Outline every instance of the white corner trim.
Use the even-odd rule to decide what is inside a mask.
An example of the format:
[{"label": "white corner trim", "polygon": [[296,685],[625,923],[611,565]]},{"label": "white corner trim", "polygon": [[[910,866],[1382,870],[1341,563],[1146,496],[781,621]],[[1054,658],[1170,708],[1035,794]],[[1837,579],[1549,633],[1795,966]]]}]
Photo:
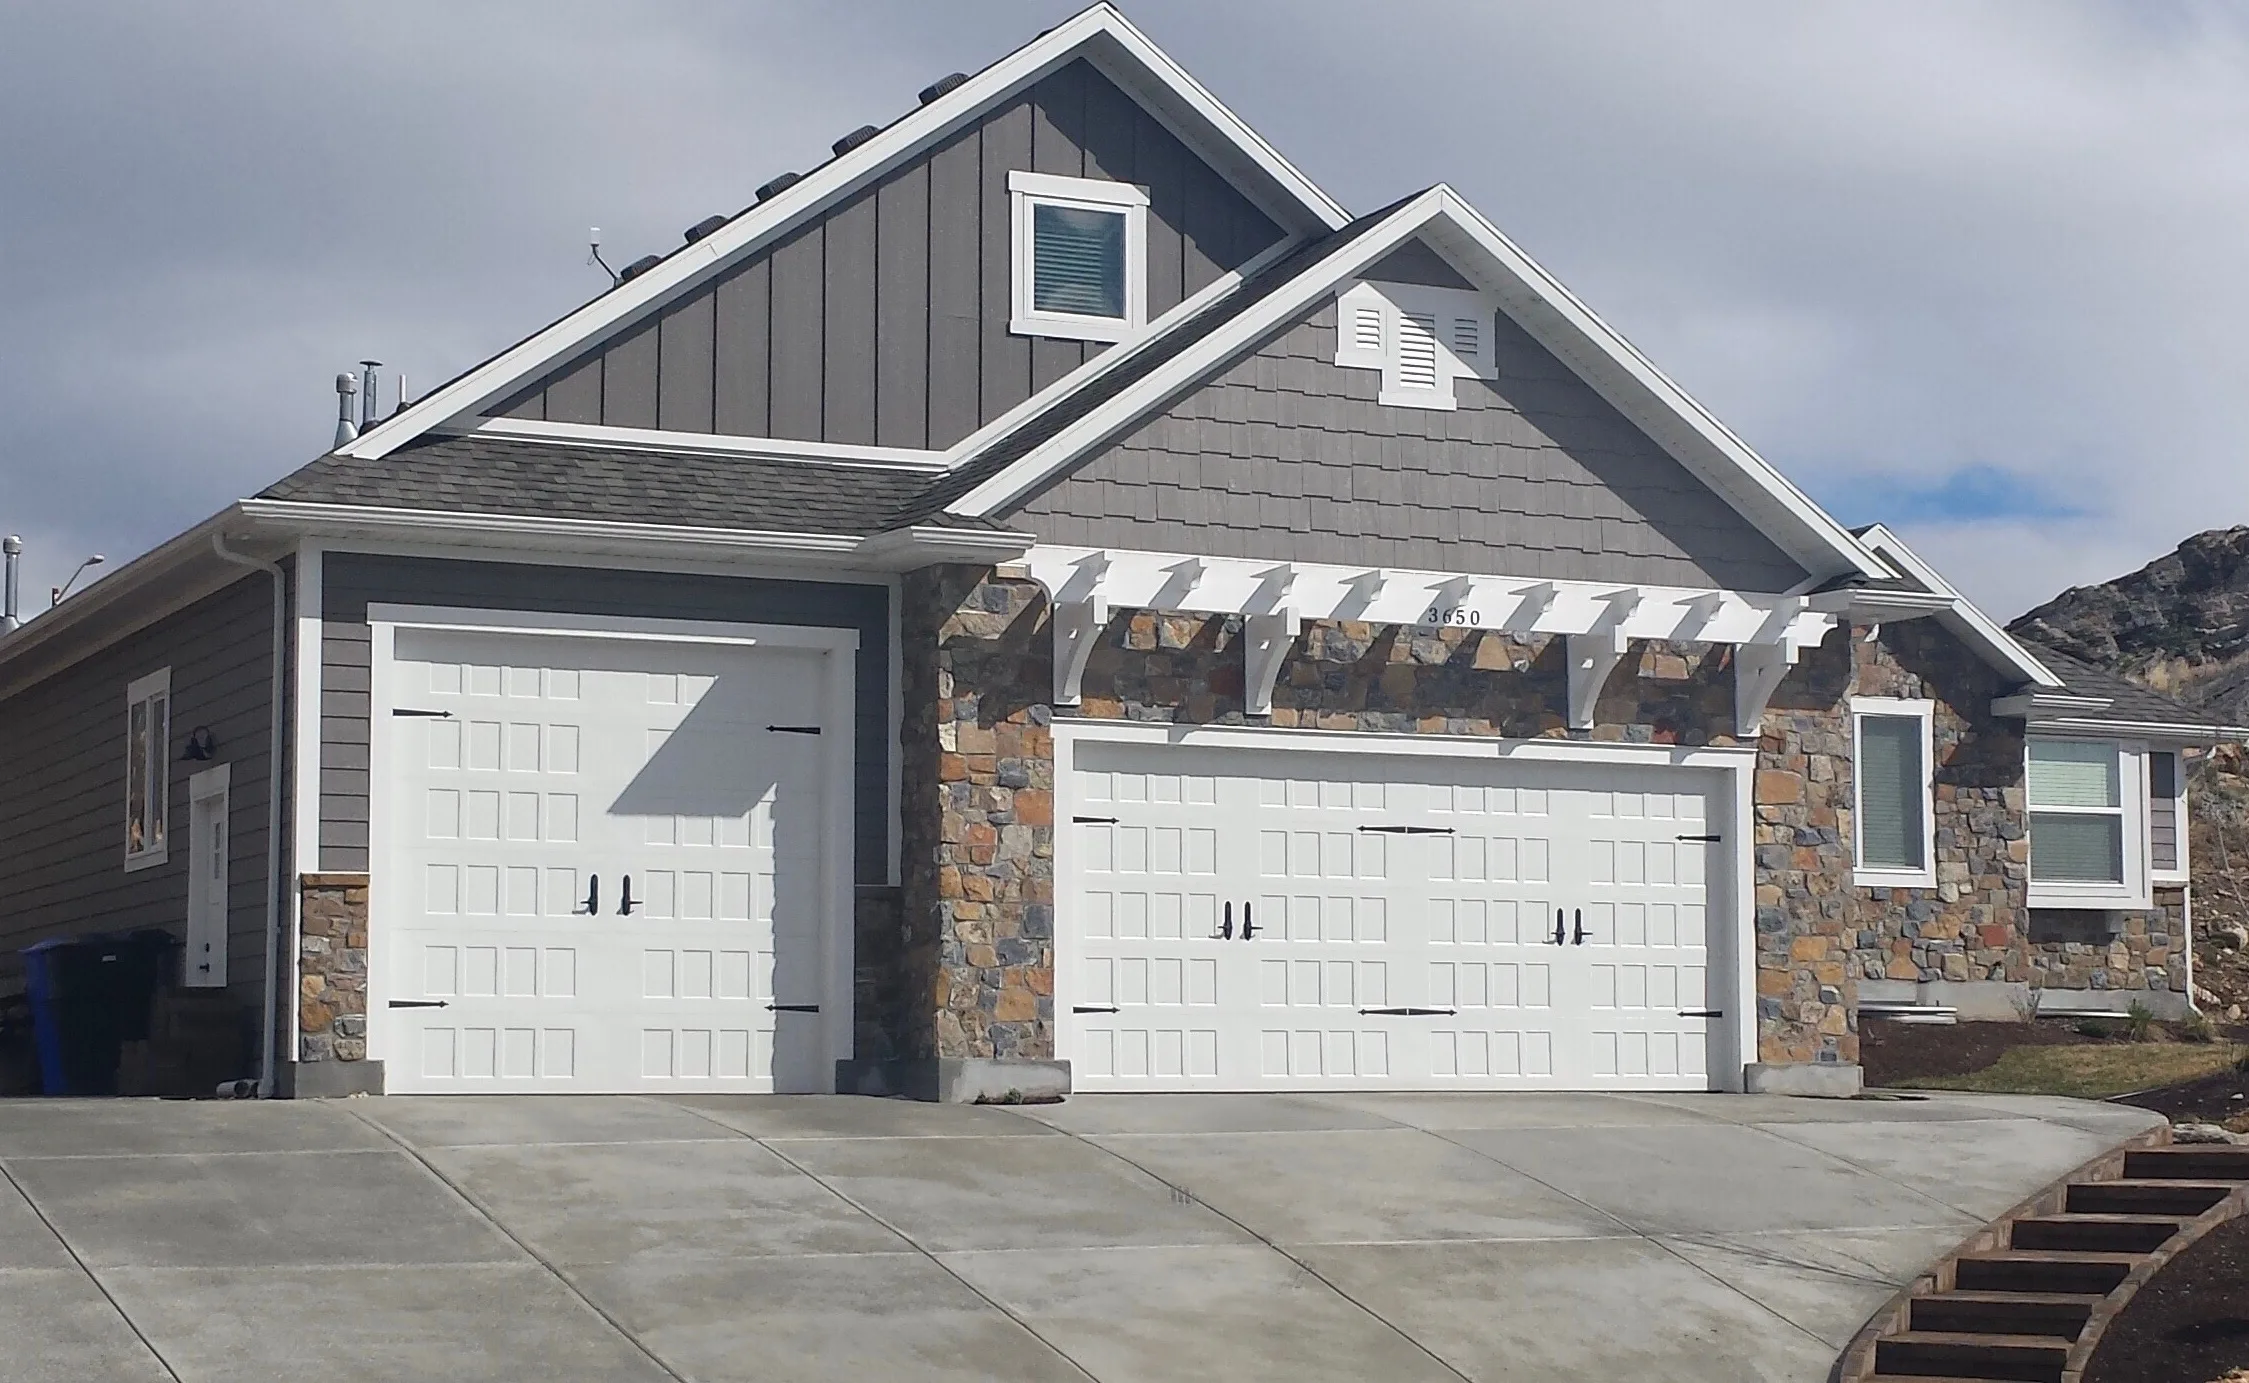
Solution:
[{"label": "white corner trim", "polygon": [[1187,142],[1229,152],[1237,171],[1254,176],[1306,221],[1337,229],[1349,221],[1347,213],[1149,40],[1105,0],[1056,26],[935,100],[903,116],[865,144],[814,169],[796,183],[700,240],[672,253],[646,273],[622,283],[339,448],[342,454],[376,459],[446,421],[482,410],[588,341],[639,318],[748,257],[982,113],[987,107],[1083,54],[1109,72],[1120,59],[1138,69],[1131,85],[1172,101],[1198,128]]},{"label": "white corner trim", "polygon": [[299,542],[294,563],[294,652],[293,705],[290,719],[293,865],[295,873],[316,872],[321,869],[322,675],[324,663],[323,579],[325,554],[319,542]]},{"label": "white corner trim", "polygon": [[[1933,731],[1934,705],[1933,700],[1852,696],[1847,704],[1852,720],[1851,762],[1853,787],[1852,816],[1853,882],[1862,887],[1936,887],[1934,801],[1935,776]],[[1862,721],[1869,716],[1912,718],[1919,722],[1919,760],[1922,777],[1919,815],[1921,831],[1921,867],[1866,866],[1863,833],[1865,815],[1859,795],[1863,790],[1863,779],[1858,770],[1862,760]]]},{"label": "white corner trim", "polygon": [[644,451],[941,473],[949,468],[944,451],[837,444],[757,437],[506,418],[479,418],[452,421],[430,429],[434,433],[536,442],[556,442],[629,451]]},{"label": "white corner trim", "polygon": [[2061,689],[2063,681],[2035,657],[2033,653],[1961,594],[1885,526],[1877,523],[1862,532],[1861,541],[1878,555],[1896,565],[1906,575],[1949,601],[1949,611],[1940,614],[1940,620],[1971,644],[1998,670],[2011,673],[2038,688]]}]

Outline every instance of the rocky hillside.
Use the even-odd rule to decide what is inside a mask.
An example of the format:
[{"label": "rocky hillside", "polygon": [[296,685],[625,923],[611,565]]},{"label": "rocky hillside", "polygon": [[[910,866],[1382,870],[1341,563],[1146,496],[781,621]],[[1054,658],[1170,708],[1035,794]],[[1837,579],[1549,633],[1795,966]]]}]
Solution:
[{"label": "rocky hillside", "polygon": [[[2249,724],[2249,526],[2199,533],[2143,569],[2099,585],[2073,588],[2011,623],[2010,632],[2116,671],[2232,724]],[[2197,998],[2213,1013],[2239,1022],[2249,1008],[2249,757],[2231,744],[2199,759],[2189,788],[2194,817],[2190,847],[2194,889]]]}]

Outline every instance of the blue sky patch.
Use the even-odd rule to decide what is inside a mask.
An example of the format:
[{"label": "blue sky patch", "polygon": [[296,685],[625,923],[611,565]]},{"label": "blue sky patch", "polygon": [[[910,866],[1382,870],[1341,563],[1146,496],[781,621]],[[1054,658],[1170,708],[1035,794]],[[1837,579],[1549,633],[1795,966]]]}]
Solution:
[{"label": "blue sky patch", "polygon": [[1832,479],[1811,487],[1816,498],[1841,521],[1852,527],[1878,522],[1893,525],[1972,522],[2002,519],[2064,519],[2082,517],[2086,511],[2051,494],[2041,480],[1993,466],[1969,466],[1936,478],[1912,478],[1864,474]]}]

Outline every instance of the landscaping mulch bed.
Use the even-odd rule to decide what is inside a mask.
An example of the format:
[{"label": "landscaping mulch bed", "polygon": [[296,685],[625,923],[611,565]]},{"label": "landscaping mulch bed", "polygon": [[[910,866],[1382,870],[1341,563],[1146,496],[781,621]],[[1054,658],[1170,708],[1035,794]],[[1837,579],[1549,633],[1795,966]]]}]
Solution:
[{"label": "landscaping mulch bed", "polygon": [[2249,1369],[2249,1216],[2222,1225],[2181,1254],[2141,1288],[2104,1334],[2085,1375],[2085,1383],[2214,1383],[2238,1369]]},{"label": "landscaping mulch bed", "polygon": [[2249,1071],[2235,1069],[2170,1087],[2118,1097],[2117,1102],[2151,1110],[2163,1114],[2175,1123],[2194,1122],[2226,1125],[2229,1121],[2249,1118]]},{"label": "landscaping mulch bed", "polygon": [[2020,1046],[2073,1045],[2094,1042],[2124,1042],[2122,1037],[2106,1038],[2087,1036],[2066,1020],[2051,1019],[2026,1022],[1976,1022],[1945,1025],[1903,1022],[1867,1016],[1861,1023],[1861,1059],[1865,1084],[1875,1087],[1891,1086],[1905,1079],[1965,1075],[1990,1068],[2006,1051]]}]

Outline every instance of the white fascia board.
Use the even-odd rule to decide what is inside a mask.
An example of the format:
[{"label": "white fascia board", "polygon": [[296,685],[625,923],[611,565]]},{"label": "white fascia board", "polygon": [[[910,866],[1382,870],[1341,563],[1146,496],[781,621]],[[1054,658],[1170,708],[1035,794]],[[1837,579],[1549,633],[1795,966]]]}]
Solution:
[{"label": "white fascia board", "polygon": [[2249,739],[2249,728],[2232,726],[2213,726],[2177,723],[2078,718],[2063,716],[2034,716],[2029,718],[2029,729],[2041,735],[2066,735],[2100,739],[2139,739],[2176,744],[2201,744]]},{"label": "white fascia board", "polygon": [[1991,707],[1996,715],[2042,719],[2088,717],[2105,710],[2114,703],[2111,697],[2083,696],[2043,689],[2034,689],[1994,699]]},{"label": "white fascia board", "polygon": [[1425,235],[1482,270],[1509,316],[1586,377],[1592,385],[1804,567],[1823,577],[1852,571],[1883,580],[1893,575],[1873,553],[1709,414],[1448,188],[1440,185],[1416,197],[1185,352],[980,485],[952,506],[954,513],[988,517],[1265,334],[1280,326],[1412,236]]},{"label": "white fascia board", "polygon": [[1950,601],[1950,610],[1939,615],[1941,621],[1984,655],[1987,662],[2001,671],[2012,673],[2036,688],[2061,689],[2065,682],[2038,660],[2028,648],[1975,606],[1885,526],[1877,523],[1862,531],[1860,541],[1907,576]]},{"label": "white fascia board", "polygon": [[1344,210],[1216,100],[1107,3],[1099,3],[1069,19],[973,76],[952,91],[896,121],[868,142],[818,167],[773,197],[508,349],[336,450],[345,455],[377,459],[436,426],[482,409],[551,367],[585,344],[650,313],[742,261],[983,114],[987,108],[1079,56],[1113,56],[1100,66],[1115,79],[1114,55],[1128,55],[1146,70],[1146,80],[1131,83],[1143,96],[1167,91],[1176,104],[1298,204],[1297,229],[1316,223],[1332,230],[1348,222]]},{"label": "white fascia board", "polygon": [[674,454],[716,456],[941,473],[950,468],[943,451],[838,444],[718,434],[503,418],[452,421],[431,429],[432,433]]},{"label": "white fascia board", "polygon": [[995,563],[1019,556],[1031,545],[1030,535],[924,527],[867,536],[805,533],[530,516],[467,513],[249,499],[238,507],[249,523],[295,538],[329,538],[405,542],[452,540],[494,550],[520,549],[622,556],[751,559],[774,564],[893,571],[944,561]]}]

